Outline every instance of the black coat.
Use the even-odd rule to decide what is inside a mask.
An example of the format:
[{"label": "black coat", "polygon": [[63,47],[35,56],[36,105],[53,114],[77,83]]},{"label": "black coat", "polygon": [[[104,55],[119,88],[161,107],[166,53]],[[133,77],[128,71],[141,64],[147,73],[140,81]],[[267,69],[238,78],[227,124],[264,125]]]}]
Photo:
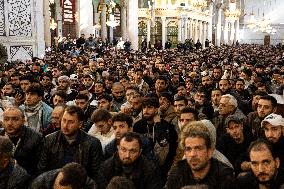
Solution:
[{"label": "black coat", "polygon": [[42,172],[60,168],[67,164],[71,162],[76,162],[82,165],[86,170],[89,176],[93,179],[97,178],[100,164],[102,159],[102,147],[100,141],[96,138],[91,136],[84,132],[85,131],[80,130],[74,142],[73,141],[70,145],[67,141],[61,131],[58,131],[49,135],[45,137],[44,146],[41,154],[40,159],[38,166],[39,171]]},{"label": "black coat", "polygon": [[[55,169],[57,170],[52,170],[44,173],[40,175],[36,178],[34,179],[29,188],[30,189],[49,189],[53,188],[54,183],[56,178],[58,174],[61,170],[62,169]],[[96,188],[96,184],[95,183],[92,179],[88,178],[87,178],[85,186],[84,185],[83,189],[94,189]]]},{"label": "black coat", "polygon": [[20,166],[17,164],[15,164],[13,159],[11,159],[11,160],[6,168],[0,172],[0,188],[3,189],[27,189],[29,184],[30,179],[30,175]]},{"label": "black coat", "polygon": [[[23,125],[22,130],[20,135],[20,139],[18,140],[14,154],[14,159],[16,159],[17,163],[25,169],[31,175],[35,175],[37,171],[37,165],[42,148],[42,143],[43,139],[41,134],[28,127],[24,126]],[[3,128],[0,132],[0,135],[4,136],[5,132]],[[10,139],[13,141],[11,137]]]},{"label": "black coat", "polygon": [[117,153],[114,156],[105,161],[102,165],[100,173],[101,173],[99,178],[98,183],[100,189],[105,189],[107,185],[113,177],[118,176],[124,176],[132,181],[137,189],[161,189],[162,187],[162,181],[161,177],[160,172],[157,166],[151,161],[142,156],[141,156],[135,161],[133,165],[132,170],[130,173],[125,173],[121,162]]},{"label": "black coat", "polygon": [[207,175],[203,179],[198,181],[194,179],[189,166],[187,162],[187,160],[183,160],[179,161],[175,167],[171,170],[168,176],[168,180],[166,186],[167,189],[179,189],[183,187],[184,186],[189,186],[204,185],[208,186],[208,189],[216,189],[231,188],[229,187],[232,182],[234,177],[234,170],[223,163],[215,159],[211,159],[211,163],[209,171]]}]

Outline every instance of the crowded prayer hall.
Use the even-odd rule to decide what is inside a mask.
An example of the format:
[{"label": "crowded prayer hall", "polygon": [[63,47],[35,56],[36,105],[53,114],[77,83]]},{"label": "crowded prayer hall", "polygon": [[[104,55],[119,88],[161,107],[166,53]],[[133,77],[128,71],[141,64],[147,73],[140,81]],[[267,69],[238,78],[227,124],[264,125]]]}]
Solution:
[{"label": "crowded prayer hall", "polygon": [[0,189],[284,189],[284,4],[284,0],[23,0],[19,1],[1,0],[0,6]]}]

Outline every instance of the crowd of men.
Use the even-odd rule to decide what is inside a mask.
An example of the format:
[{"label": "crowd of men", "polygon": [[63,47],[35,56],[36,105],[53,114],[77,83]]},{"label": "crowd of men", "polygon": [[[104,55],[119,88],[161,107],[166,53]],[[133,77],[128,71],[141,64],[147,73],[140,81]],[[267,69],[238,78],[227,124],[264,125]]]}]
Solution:
[{"label": "crowd of men", "polygon": [[0,127],[0,188],[15,189],[29,188],[34,189],[62,188],[73,189],[89,188],[108,189],[162,189],[200,188],[217,189],[222,188],[277,189],[284,188],[284,110],[283,106],[284,74],[284,51],[281,46],[269,46],[244,44],[235,46],[207,47],[203,49],[192,48],[183,50],[175,48],[160,50],[145,47],[145,52],[120,49],[110,46],[94,48],[84,48],[86,42],[82,39],[80,43],[69,49],[60,48],[55,50],[48,51],[43,59],[35,57],[31,59],[5,64],[0,83],[1,90]]}]

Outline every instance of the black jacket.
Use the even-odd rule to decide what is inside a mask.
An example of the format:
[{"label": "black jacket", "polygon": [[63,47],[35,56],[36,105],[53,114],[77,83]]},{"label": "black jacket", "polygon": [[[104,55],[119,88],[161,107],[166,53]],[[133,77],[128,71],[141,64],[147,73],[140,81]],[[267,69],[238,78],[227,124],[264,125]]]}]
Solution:
[{"label": "black jacket", "polygon": [[28,188],[29,183],[30,179],[30,175],[20,166],[17,164],[15,164],[13,159],[12,159],[6,168],[0,172],[0,188],[3,189],[24,189]]},{"label": "black jacket", "polygon": [[137,189],[161,189],[162,187],[162,181],[161,177],[160,172],[157,166],[151,161],[142,156],[139,157],[134,163],[132,167],[132,171],[130,173],[126,173],[121,162],[117,153],[114,156],[105,161],[102,165],[100,173],[100,177],[98,181],[99,188],[101,189],[105,189],[107,185],[113,177],[118,176],[124,176],[129,179],[132,180],[136,188]]},{"label": "black jacket", "polygon": [[[57,170],[52,170],[44,173],[40,175],[36,178],[34,179],[29,188],[32,189],[49,189],[53,188],[54,183],[56,178],[58,174],[61,170],[62,169],[55,169]],[[96,188],[96,184],[95,183],[92,179],[88,178],[87,177],[86,183],[83,189],[94,189]]]},{"label": "black jacket", "polygon": [[168,180],[166,186],[167,189],[179,189],[183,187],[184,186],[189,186],[204,185],[208,186],[208,189],[217,189],[230,188],[229,185],[232,181],[234,177],[234,173],[232,168],[229,167],[223,163],[215,159],[211,159],[211,164],[210,169],[208,173],[204,179],[198,181],[194,179],[189,166],[187,162],[187,160],[183,160],[179,161],[175,167],[171,170],[168,176]]},{"label": "black jacket", "polygon": [[[19,139],[17,139],[17,143],[15,144],[16,148],[14,154],[14,159],[16,159],[17,163],[25,169],[31,175],[35,175],[37,171],[37,165],[42,148],[42,143],[43,139],[41,134],[28,127],[24,126],[23,125],[22,130]],[[0,135],[4,136],[5,135],[5,131],[3,128],[0,132]],[[14,141],[13,137],[9,139],[14,142]]]},{"label": "black jacket", "polygon": [[49,135],[45,137],[44,146],[41,154],[39,163],[38,168],[40,172],[45,172],[50,170],[57,169],[62,167],[68,163],[72,162],[76,162],[82,165],[86,170],[88,174],[91,178],[95,180],[97,178],[100,164],[102,159],[102,147],[100,142],[97,138],[90,136],[80,129],[79,132],[74,142],[73,141],[70,145],[67,141],[61,131],[58,131]]}]

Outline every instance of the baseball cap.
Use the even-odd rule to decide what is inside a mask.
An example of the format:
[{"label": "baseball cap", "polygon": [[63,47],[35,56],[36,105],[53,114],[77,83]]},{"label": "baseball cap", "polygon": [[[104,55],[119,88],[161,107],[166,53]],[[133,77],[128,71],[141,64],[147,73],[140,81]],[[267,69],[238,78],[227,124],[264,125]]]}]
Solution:
[{"label": "baseball cap", "polygon": [[272,113],[273,114],[270,114],[266,117],[265,118],[261,123],[261,127],[262,127],[266,124],[264,123],[269,123],[274,126],[284,126],[284,118],[280,115]]},{"label": "baseball cap", "polygon": [[237,118],[239,117],[235,115],[231,115],[227,117],[225,123],[225,125],[227,128],[231,120],[232,121],[233,121],[238,124],[242,123],[241,119],[239,118]]}]

